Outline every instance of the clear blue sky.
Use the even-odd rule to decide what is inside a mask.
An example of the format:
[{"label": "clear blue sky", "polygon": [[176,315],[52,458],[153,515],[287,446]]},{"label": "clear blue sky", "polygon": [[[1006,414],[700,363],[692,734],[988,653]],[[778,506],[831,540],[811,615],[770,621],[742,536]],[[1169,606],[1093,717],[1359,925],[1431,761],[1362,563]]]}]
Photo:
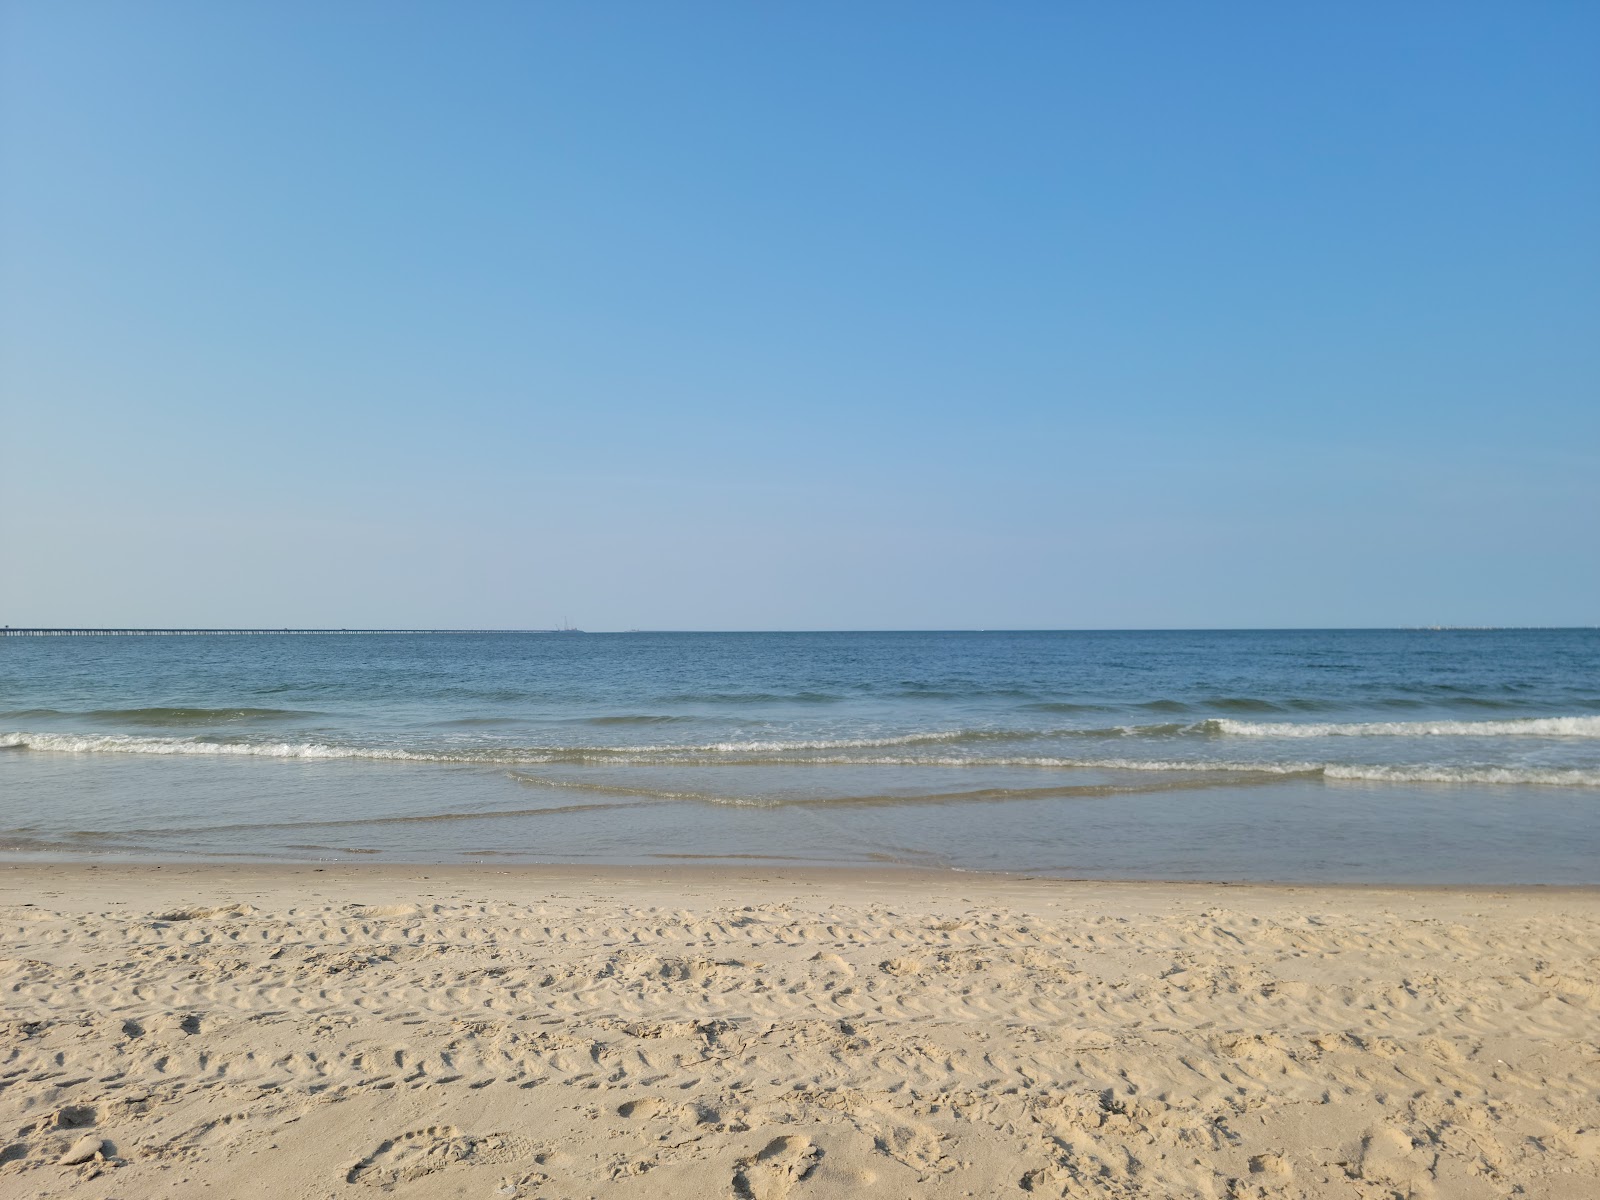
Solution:
[{"label": "clear blue sky", "polygon": [[1600,4],[510,3],[12,3],[2,9],[0,622],[382,626],[805,628],[1269,626],[1600,623]]}]

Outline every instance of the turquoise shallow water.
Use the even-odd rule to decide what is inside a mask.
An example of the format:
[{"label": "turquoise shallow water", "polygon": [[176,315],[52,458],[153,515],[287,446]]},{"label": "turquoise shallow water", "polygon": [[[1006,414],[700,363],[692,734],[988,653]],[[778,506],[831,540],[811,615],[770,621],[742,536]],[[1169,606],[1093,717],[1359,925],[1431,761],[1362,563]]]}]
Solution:
[{"label": "turquoise shallow water", "polygon": [[11,857],[81,855],[633,862],[740,859],[812,863],[879,862],[1120,877],[1600,883],[1600,630],[1073,633],[531,634],[0,639],[0,851]]}]

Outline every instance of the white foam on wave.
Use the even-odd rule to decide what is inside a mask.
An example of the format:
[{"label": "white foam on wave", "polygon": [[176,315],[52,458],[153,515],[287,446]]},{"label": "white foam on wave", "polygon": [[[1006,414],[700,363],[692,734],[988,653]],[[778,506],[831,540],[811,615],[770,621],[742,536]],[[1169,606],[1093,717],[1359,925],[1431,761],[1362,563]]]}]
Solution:
[{"label": "white foam on wave", "polygon": [[[702,764],[745,760],[753,765],[894,761],[900,760],[811,755],[787,759],[747,756],[799,755],[805,752],[867,750],[947,743],[961,740],[964,734],[955,732],[882,738],[791,741],[747,741],[685,745],[492,747],[455,751],[336,745],[326,743],[218,741],[189,738],[166,738],[119,734],[96,735],[35,732],[0,732],[0,748],[79,754],[108,753],[162,756],[215,756],[334,760],[349,759],[447,763],[486,763],[523,764],[561,762],[595,764],[633,762],[641,765]],[[965,759],[907,758],[904,762],[948,765]]]},{"label": "white foam on wave", "polygon": [[1574,768],[1568,769],[1435,765],[1394,766],[1330,764],[1322,768],[1323,776],[1330,779],[1457,784],[1489,784],[1582,787],[1600,787],[1600,771]]},{"label": "white foam on wave", "polygon": [[300,759],[356,759],[428,762],[480,762],[479,756],[404,750],[396,748],[340,746],[316,743],[287,743],[214,742],[172,738],[145,738],[128,735],[90,735],[14,732],[0,735],[0,749],[26,749],[67,753],[115,753],[149,755],[237,756]]},{"label": "white foam on wave", "polygon": [[64,733],[20,732],[0,733],[0,749],[19,748],[77,753],[108,752],[160,755],[231,755],[294,758],[355,758],[453,762],[546,760],[553,756],[591,756],[595,759],[658,755],[713,754],[720,755],[887,748],[898,746],[933,745],[989,736],[981,731],[954,730],[886,737],[779,741],[747,741],[698,744],[602,745],[570,745],[498,750],[487,747],[477,751],[415,751],[396,748],[345,746],[316,743],[221,742],[188,738],[166,738],[119,734],[91,735]]},{"label": "white foam on wave", "polygon": [[[1600,787],[1600,771],[1577,768],[1550,768],[1436,764],[1380,765],[1304,762],[1271,763],[1102,759],[1098,760],[1058,760],[1059,764],[1110,769],[1150,771],[1222,771],[1290,776],[1316,776],[1337,780],[1364,780],[1401,783],[1488,784],[1582,787]],[[1044,766],[1047,760],[1034,760]],[[1017,766],[1026,760],[1016,760]]]},{"label": "white foam on wave", "polygon": [[1257,737],[1292,737],[1375,736],[1413,737],[1423,736],[1486,737],[1520,736],[1600,738],[1600,716],[1565,716],[1506,720],[1332,723],[1256,722],[1231,719],[1215,719],[1201,723],[1204,728],[1227,735]]},{"label": "white foam on wave", "polygon": [[[989,755],[821,755],[719,761],[730,765],[765,766],[875,766],[957,768],[1022,767],[1052,769],[1090,769],[1176,773],[1216,772],[1243,775],[1423,783],[1533,785],[1576,787],[1600,787],[1600,770],[1434,764],[1392,766],[1301,761],[1278,762],[1260,761],[1103,758],[1036,755],[993,756]],[[664,756],[634,760],[648,766],[719,766],[714,757]],[[551,760],[561,764],[615,761],[598,758],[585,760],[580,756],[564,756]]]},{"label": "white foam on wave", "polygon": [[1121,770],[1177,772],[1216,771],[1294,776],[1319,776],[1330,779],[1420,783],[1538,785],[1581,787],[1600,787],[1600,770],[1481,766],[1455,766],[1443,764],[1378,765],[1301,762],[1274,763],[1203,761],[1159,761],[1120,759],[999,759],[983,760],[983,765],[1018,765],[1069,766]]},{"label": "white foam on wave", "polygon": [[[655,755],[632,759],[640,765],[701,766],[722,763],[769,766],[1019,767],[1122,770],[1148,772],[1210,772],[1404,783],[1484,784],[1600,787],[1600,769],[1431,764],[1387,765],[1314,762],[1283,762],[1069,757],[1041,755],[1009,756],[975,755],[810,755],[787,758],[733,759],[714,756],[734,752],[885,747],[913,743],[913,739],[862,739],[848,742],[800,743],[731,743],[705,746],[628,748]],[[612,747],[592,756],[566,749],[449,752],[305,743],[221,742],[111,734],[95,735],[14,732],[0,734],[0,748],[83,754],[108,753],[143,755],[249,757],[313,760],[361,760],[456,764],[549,765],[618,762]]]}]

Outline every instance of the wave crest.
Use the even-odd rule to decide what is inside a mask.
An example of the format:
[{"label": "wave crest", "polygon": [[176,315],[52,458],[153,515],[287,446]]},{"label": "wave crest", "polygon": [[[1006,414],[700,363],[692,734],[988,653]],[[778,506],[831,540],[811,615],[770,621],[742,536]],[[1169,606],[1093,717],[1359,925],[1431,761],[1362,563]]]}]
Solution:
[{"label": "wave crest", "polygon": [[1295,738],[1343,736],[1392,736],[1396,737],[1461,736],[1493,737],[1516,736],[1600,738],[1600,715],[1473,721],[1364,722],[1344,723],[1252,722],[1221,718],[1200,723],[1205,731],[1234,736]]},{"label": "wave crest", "polygon": [[1600,768],[1417,763],[1395,765],[1306,761],[1261,761],[1042,754],[961,753],[958,745],[917,755],[917,745],[938,746],[940,738],[926,736],[826,742],[746,742],[691,746],[615,747],[490,747],[442,750],[300,742],[258,742],[134,736],[12,732],[0,734],[0,749],[86,754],[243,757],[310,760],[358,760],[450,764],[499,765],[674,767],[737,766],[887,766],[925,768],[993,768],[1014,767],[1206,774],[1224,772],[1246,775],[1403,783],[1542,785],[1585,788],[1600,787]]}]

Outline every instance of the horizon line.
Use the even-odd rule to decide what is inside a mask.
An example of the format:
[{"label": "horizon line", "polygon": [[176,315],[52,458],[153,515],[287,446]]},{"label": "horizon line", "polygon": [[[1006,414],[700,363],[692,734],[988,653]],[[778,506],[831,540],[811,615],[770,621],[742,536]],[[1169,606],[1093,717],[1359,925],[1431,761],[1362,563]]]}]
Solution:
[{"label": "horizon line", "polygon": [[649,628],[586,630],[570,627],[384,627],[154,626],[113,625],[93,626],[0,626],[0,636],[166,636],[381,635],[398,636],[494,634],[694,634],[698,635],[771,634],[1024,633],[1199,633],[1242,632],[1478,632],[1501,631],[1575,631],[1600,629],[1600,624],[1572,625],[1519,624],[1506,625],[1454,624],[1418,625],[1304,626],[1160,626],[1036,627],[1016,626],[891,628],[697,629]]}]

